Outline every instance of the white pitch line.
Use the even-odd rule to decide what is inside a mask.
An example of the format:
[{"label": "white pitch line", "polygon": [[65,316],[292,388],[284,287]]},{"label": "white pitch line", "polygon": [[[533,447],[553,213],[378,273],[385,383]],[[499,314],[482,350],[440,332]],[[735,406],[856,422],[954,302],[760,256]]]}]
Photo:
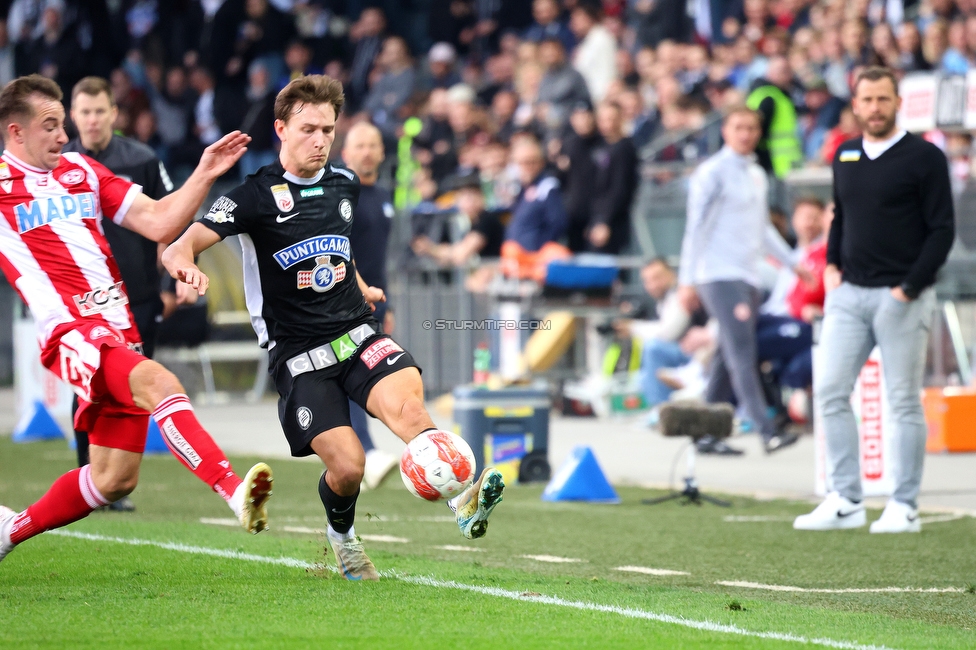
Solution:
[{"label": "white pitch line", "polygon": [[852,593],[964,593],[964,589],[956,587],[934,588],[888,587],[870,588],[807,588],[785,585],[774,585],[743,581],[715,581],[717,585],[784,592],[821,593],[839,594]]},{"label": "white pitch line", "polygon": [[484,552],[484,549],[473,547],[457,545],[442,545],[440,546],[434,546],[433,548],[450,551],[463,552]]},{"label": "white pitch line", "polygon": [[679,575],[686,576],[691,575],[689,572],[674,570],[653,568],[637,566],[621,566],[614,569],[618,571],[638,573],[657,576],[674,576]]},{"label": "white pitch line", "polygon": [[944,523],[962,519],[967,515],[959,514],[943,514],[941,515],[936,515],[920,517],[920,522],[923,524]]},{"label": "white pitch line", "polygon": [[[790,633],[754,631],[732,625],[691,619],[633,608],[629,608],[579,601],[565,600],[557,597],[528,595],[524,592],[440,580],[429,577],[400,575],[395,572],[383,571],[381,575],[409,583],[438,588],[448,588],[468,591],[484,595],[538,604],[558,606],[580,610],[615,614],[626,617],[672,624],[702,631],[756,638],[777,640],[807,645],[816,645],[844,650],[891,650],[886,646],[879,646],[826,638],[811,638]],[[264,556],[223,549],[219,549],[142,539],[117,537],[63,530],[54,530],[47,534],[92,541],[102,541],[137,546],[150,546],[180,552],[306,569],[319,566],[296,558]]]},{"label": "white pitch line", "polygon": [[723,517],[723,521],[729,523],[748,523],[771,522],[791,522],[796,518],[791,516],[766,516],[762,515],[758,516],[742,516],[731,515]]},{"label": "white pitch line", "polygon": [[554,563],[577,563],[586,562],[586,560],[575,558],[570,558],[548,555],[536,555],[526,554],[518,556],[520,557],[541,562]]},{"label": "white pitch line", "polygon": [[240,526],[240,522],[233,518],[200,518],[199,522],[203,524],[225,526],[232,527],[236,527]]}]

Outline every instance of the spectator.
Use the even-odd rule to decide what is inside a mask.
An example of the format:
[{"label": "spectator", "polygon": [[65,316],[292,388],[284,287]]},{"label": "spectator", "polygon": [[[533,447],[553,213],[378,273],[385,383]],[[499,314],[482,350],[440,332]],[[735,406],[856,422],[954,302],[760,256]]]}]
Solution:
[{"label": "spectator", "polygon": [[504,228],[497,212],[486,210],[486,203],[482,188],[482,180],[476,172],[462,176],[456,177],[450,188],[454,193],[455,207],[452,221],[448,227],[448,236],[439,238],[424,234],[414,240],[413,249],[417,254],[430,257],[443,266],[465,267],[480,258],[499,258],[504,235]]},{"label": "spectator", "polygon": [[765,170],[779,179],[785,177],[786,173],[800,164],[803,159],[801,144],[797,136],[797,115],[796,108],[789,94],[793,76],[786,57],[777,56],[770,60],[766,76],[756,82],[746,101],[749,108],[757,111],[761,117],[762,136],[756,151],[760,163]]},{"label": "spectator", "polygon": [[513,141],[511,155],[522,189],[512,210],[512,215],[505,233],[505,240],[517,243],[525,251],[537,251],[547,242],[556,242],[562,238],[566,230],[567,218],[557,179],[545,172],[545,160],[541,144],[534,137],[526,136]]},{"label": "spectator", "polygon": [[575,107],[570,116],[570,132],[563,138],[559,154],[556,158],[556,165],[562,179],[561,186],[565,188],[563,195],[567,218],[568,248],[574,252],[581,252],[587,249],[586,235],[589,227],[591,200],[591,185],[598,172],[594,161],[596,150],[604,142],[597,130],[595,116],[588,104],[580,103]]},{"label": "spectator", "polygon": [[[284,53],[284,63],[287,71],[278,82],[276,90],[280,90],[289,82],[304,75],[313,74],[321,74],[323,70],[312,64],[313,53],[308,44],[301,40],[293,40],[288,45]],[[268,72],[274,72],[270,68]]]},{"label": "spectator", "polygon": [[515,113],[518,107],[519,99],[518,95],[514,90],[503,89],[495,93],[490,106],[489,117],[492,131],[497,139],[503,142],[508,142],[516,130],[515,119]]},{"label": "spectator", "polygon": [[[779,429],[767,415],[765,399],[758,373],[756,326],[759,303],[757,263],[763,248],[787,266],[793,266],[791,251],[769,222],[767,201],[767,179],[751,156],[761,137],[760,114],[742,107],[725,117],[722,133],[726,146],[696,169],[689,184],[687,225],[682,246],[679,296],[687,311],[692,312],[698,307],[698,296],[708,313],[719,323],[719,347],[710,369],[705,398],[709,402],[730,401],[733,391],[748,417],[759,429],[767,454],[797,442],[796,436]],[[728,446],[706,438],[698,444],[701,452],[723,451]],[[806,271],[798,269],[798,275],[808,277]]]},{"label": "spectator", "polygon": [[922,49],[924,58],[929,66],[934,69],[941,67],[943,58],[948,47],[947,36],[948,38],[948,23],[943,19],[939,18],[930,22],[924,33],[924,37]]},{"label": "spectator", "polygon": [[615,59],[617,48],[617,42],[607,29],[601,24],[602,12],[599,6],[585,2],[577,5],[571,12],[569,27],[578,41],[572,60],[575,68],[584,78],[590,96],[595,104],[603,99],[610,84],[617,76],[617,67]]},{"label": "spectator", "polygon": [[210,145],[221,137],[221,130],[218,124],[215,104],[216,96],[214,79],[210,71],[204,68],[197,68],[191,72],[190,79],[191,86],[198,96],[194,106],[193,123],[193,134],[203,147]]},{"label": "spectator", "polygon": [[887,22],[883,22],[874,26],[871,32],[870,47],[875,54],[880,63],[889,67],[897,68],[900,60],[900,55],[897,43],[892,26]]},{"label": "spectator", "polygon": [[508,147],[505,143],[495,140],[486,144],[480,157],[478,168],[480,173],[482,189],[487,209],[493,210],[503,210],[511,207],[519,191],[518,183],[510,171],[508,164]]},{"label": "spectator", "polygon": [[380,53],[376,60],[376,71],[379,75],[363,100],[362,109],[370,115],[372,122],[380,128],[386,136],[393,137],[396,128],[402,121],[399,113],[413,92],[415,81],[415,74],[407,43],[401,36],[390,36],[384,40]]},{"label": "spectator", "polygon": [[35,71],[54,80],[63,88],[70,88],[82,77],[84,60],[75,32],[65,23],[65,5],[61,2],[47,2],[43,10],[40,23],[42,30],[30,43],[27,49],[25,61],[29,71]]},{"label": "spectator", "polygon": [[533,24],[525,31],[524,40],[538,44],[547,39],[556,39],[562,44],[565,51],[569,52],[576,46],[576,40],[571,30],[560,18],[561,8],[558,0],[533,0],[532,5]]},{"label": "spectator", "polygon": [[[620,319],[614,322],[614,327],[619,335],[632,337],[641,340],[641,362],[640,371],[641,387],[647,407],[654,407],[669,399],[673,389],[659,379],[658,372],[664,368],[676,368],[689,363],[692,358],[681,345],[684,336],[692,325],[703,326],[707,318],[701,310],[697,312],[693,323],[693,317],[682,304],[677,295],[677,275],[664,258],[656,258],[645,264],[640,273],[643,288],[654,301],[654,319],[647,320],[629,319]],[[653,423],[654,415],[648,423]]]},{"label": "spectator", "polygon": [[0,20],[0,89],[16,77],[15,56],[15,48],[9,39],[8,24],[6,20]]},{"label": "spectator", "polygon": [[966,40],[966,29],[964,19],[955,19],[950,23],[947,33],[948,47],[941,59],[940,69],[950,74],[956,74],[965,75],[970,66],[968,46]]},{"label": "spectator", "polygon": [[235,38],[232,45],[231,54],[220,70],[225,79],[236,79],[244,76],[251,61],[258,57],[273,55],[280,56],[281,47],[294,36],[294,22],[275,7],[270,5],[268,0],[244,0],[244,15],[234,28]]},{"label": "spectator", "polygon": [[358,20],[349,27],[349,39],[352,46],[352,56],[349,65],[349,83],[345,86],[347,106],[347,111],[354,112],[367,93],[369,86],[369,74],[382,47],[383,37],[387,27],[385,15],[381,9],[374,7],[366,7],[362,12]]},{"label": "spectator", "polygon": [[585,234],[590,251],[614,254],[620,254],[631,239],[630,216],[631,203],[636,186],[637,158],[633,143],[623,135],[621,108],[617,103],[606,101],[599,105],[596,114],[596,123],[602,142],[594,152],[595,174],[587,187],[591,198],[589,223]]},{"label": "spectator", "polygon": [[[538,96],[540,119],[550,135],[558,134],[566,122],[571,108],[579,102],[589,102],[590,98],[586,82],[580,73],[567,62],[565,49],[560,39],[547,37],[539,45],[539,57],[546,70],[539,85]],[[552,0],[541,0],[547,2]]]},{"label": "spectator", "polygon": [[799,120],[802,137],[804,157],[808,160],[817,160],[822,149],[828,133],[838,122],[845,103],[831,95],[825,81],[818,77],[807,84],[804,100],[806,110]]},{"label": "spectator", "polygon": [[900,24],[897,40],[899,55],[897,67],[905,72],[922,71],[929,71],[932,67],[923,54],[920,34],[917,25],[911,21]]},{"label": "spectator", "polygon": [[479,87],[478,94],[480,102],[489,106],[498,92],[505,90],[513,90],[515,82],[515,57],[507,53],[500,53],[488,58],[485,63],[485,77]]},{"label": "spectator", "polygon": [[851,107],[848,105],[842,109],[838,123],[836,126],[829,130],[825,137],[820,161],[824,164],[831,164],[838,148],[845,141],[859,137],[861,133],[860,127],[855,117]]},{"label": "spectator", "polygon": [[166,71],[163,89],[152,94],[151,101],[152,112],[157,116],[157,130],[162,143],[168,148],[180,145],[186,140],[190,127],[194,102],[192,94],[187,84],[186,74],[182,66],[175,66]]},{"label": "spectator", "polygon": [[268,126],[274,122],[274,104],[276,95],[272,80],[272,73],[264,59],[257,59],[250,64],[248,72],[248,85],[245,98],[245,112],[239,129],[252,137],[247,150],[238,163],[242,183],[245,176],[255,173],[261,167],[274,163],[277,158],[277,152],[275,146],[277,140],[273,130]]},{"label": "spectator", "polygon": [[462,81],[456,69],[456,51],[451,44],[444,42],[437,42],[429,50],[427,59],[428,67],[426,74],[422,75],[418,82],[418,87],[423,90],[428,91],[434,88],[442,88],[446,89]]},{"label": "spectator", "polygon": [[641,46],[657,47],[662,41],[671,40],[683,40],[689,31],[690,27],[685,7],[687,3],[682,0],[628,0],[628,22],[635,33],[637,43]]}]

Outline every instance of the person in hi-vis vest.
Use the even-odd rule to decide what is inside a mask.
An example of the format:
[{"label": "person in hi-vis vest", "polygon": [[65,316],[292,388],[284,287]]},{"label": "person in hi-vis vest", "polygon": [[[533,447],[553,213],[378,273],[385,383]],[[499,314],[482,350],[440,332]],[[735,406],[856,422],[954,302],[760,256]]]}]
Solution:
[{"label": "person in hi-vis vest", "polygon": [[786,58],[781,56],[775,56],[770,58],[765,76],[756,81],[746,101],[748,107],[759,112],[762,118],[762,136],[756,151],[758,161],[768,173],[772,173],[776,178],[781,179],[792,169],[801,165],[803,160],[801,143],[798,134],[796,108],[789,94],[789,88],[793,75],[790,65]]}]

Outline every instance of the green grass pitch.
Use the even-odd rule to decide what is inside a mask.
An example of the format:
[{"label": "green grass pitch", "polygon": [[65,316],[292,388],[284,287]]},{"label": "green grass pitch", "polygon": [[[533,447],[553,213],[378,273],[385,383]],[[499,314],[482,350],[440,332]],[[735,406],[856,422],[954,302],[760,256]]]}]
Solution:
[{"label": "green grass pitch", "polygon": [[[254,537],[219,522],[232,516],[222,501],[169,456],[147,457],[134,498],[136,514],[97,513],[65,529],[70,536],[46,534],[25,543],[0,564],[0,648],[586,648],[799,648],[803,647],[976,648],[976,520],[970,517],[926,525],[921,535],[876,536],[865,530],[803,534],[792,531],[788,518],[809,510],[810,504],[733,498],[735,508],[639,504],[653,492],[632,488],[620,489],[621,506],[541,502],[541,487],[510,486],[484,540],[462,540],[444,505],[425,503],[409,495],[396,477],[360,498],[356,528],[384,579],[375,584],[348,583],[320,565],[333,566],[332,554],[324,555],[324,514],[315,488],[320,469],[312,462],[274,461],[275,495],[270,505],[272,531]],[[73,455],[62,441],[17,445],[0,436],[0,503],[20,510],[41,495],[57,476],[73,466]],[[940,592],[841,592],[773,591],[717,584],[736,581],[817,589],[952,589]],[[688,574],[652,575],[616,570],[621,565],[665,569]],[[244,471],[256,459],[234,458],[235,468]],[[524,556],[546,556],[579,561],[554,563]],[[730,516],[754,521],[725,521]]]}]

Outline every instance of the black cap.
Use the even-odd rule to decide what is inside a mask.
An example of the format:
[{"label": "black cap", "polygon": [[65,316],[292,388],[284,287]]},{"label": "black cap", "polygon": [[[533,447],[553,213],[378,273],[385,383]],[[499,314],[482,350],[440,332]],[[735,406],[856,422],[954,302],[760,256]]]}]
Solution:
[{"label": "black cap", "polygon": [[447,180],[445,184],[448,191],[457,191],[463,189],[474,189],[481,190],[482,188],[480,176],[476,171],[463,174],[457,175]]}]

